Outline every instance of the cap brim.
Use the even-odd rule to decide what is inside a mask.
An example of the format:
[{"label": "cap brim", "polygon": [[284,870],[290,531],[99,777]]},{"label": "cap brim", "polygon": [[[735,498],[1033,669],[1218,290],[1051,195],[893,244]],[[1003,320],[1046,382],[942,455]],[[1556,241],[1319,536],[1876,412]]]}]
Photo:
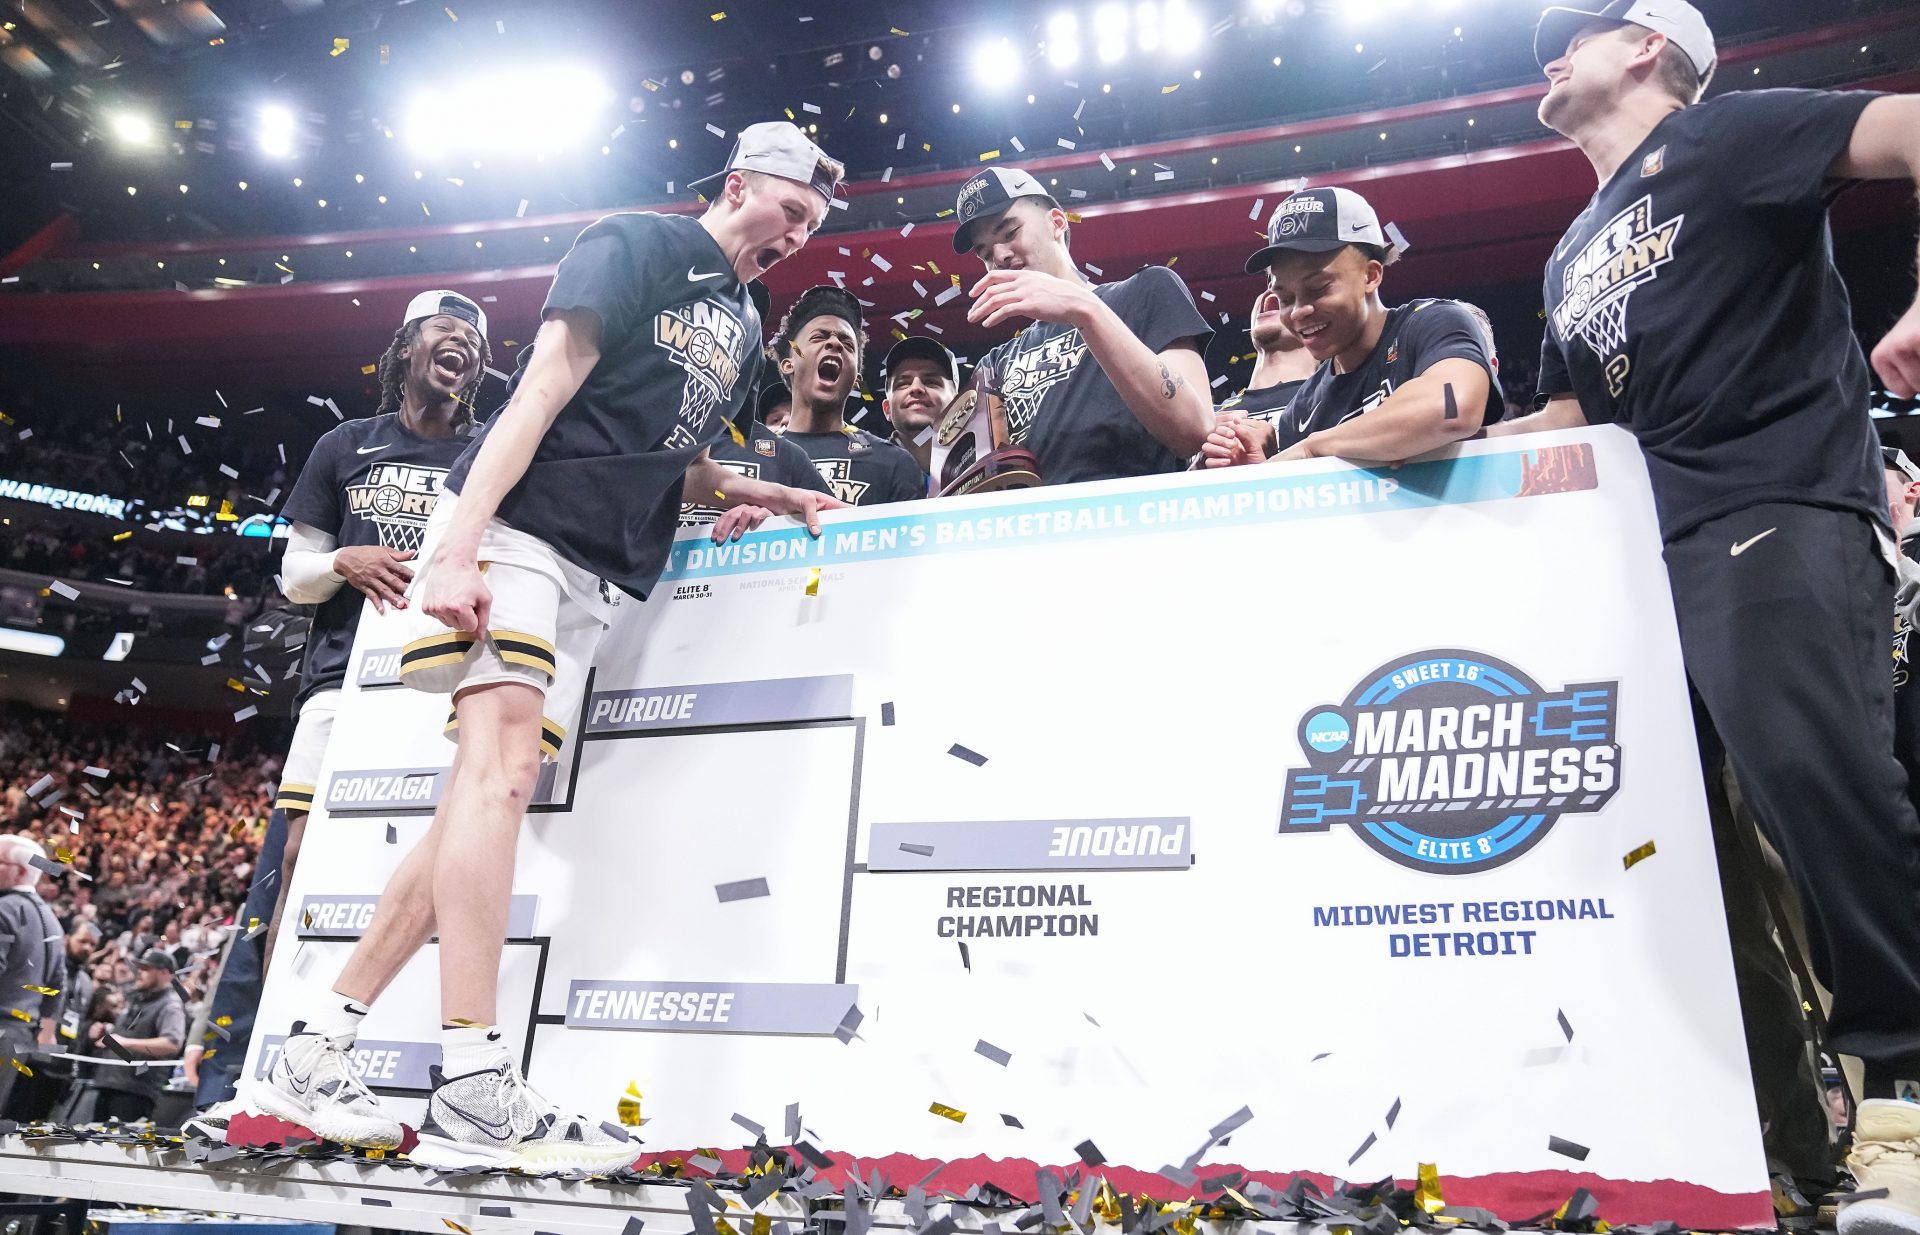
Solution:
[{"label": "cap brim", "polygon": [[1581,10],[1568,7],[1554,7],[1544,10],[1536,27],[1534,49],[1538,65],[1542,68],[1563,56],[1574,36],[1588,23],[1598,20],[1612,20],[1603,13]]},{"label": "cap brim", "polygon": [[1258,274],[1267,269],[1280,253],[1288,252],[1331,253],[1347,247],[1350,242],[1339,240],[1305,240],[1293,243],[1267,246],[1249,257],[1244,270],[1249,274]]},{"label": "cap brim", "polygon": [[910,336],[897,343],[886,355],[884,369],[889,375],[899,362],[911,359],[925,359],[933,362],[957,382],[957,362],[950,351],[933,339],[920,336]]},{"label": "cap brim", "polygon": [[978,223],[999,217],[1020,198],[1015,198],[991,209],[983,211],[957,228],[953,237],[953,249],[956,254],[965,255],[972,251],[971,230]]}]

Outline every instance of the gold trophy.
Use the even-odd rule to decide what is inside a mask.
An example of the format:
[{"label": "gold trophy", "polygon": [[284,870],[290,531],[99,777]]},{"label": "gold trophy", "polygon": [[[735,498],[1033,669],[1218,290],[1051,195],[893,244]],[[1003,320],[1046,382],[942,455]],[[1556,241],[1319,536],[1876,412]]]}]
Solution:
[{"label": "gold trophy", "polygon": [[940,497],[1041,486],[1038,461],[1030,451],[1009,443],[1010,433],[996,374],[990,365],[978,365],[969,384],[944,411],[936,424],[930,461]]}]

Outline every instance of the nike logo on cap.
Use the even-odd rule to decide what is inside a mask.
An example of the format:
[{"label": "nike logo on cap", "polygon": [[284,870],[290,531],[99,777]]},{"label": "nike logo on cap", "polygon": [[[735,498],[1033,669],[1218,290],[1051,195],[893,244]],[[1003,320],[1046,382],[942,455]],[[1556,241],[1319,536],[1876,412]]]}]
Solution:
[{"label": "nike logo on cap", "polygon": [[378,452],[388,448],[393,443],[388,443],[377,446],[357,448],[356,453],[360,455],[365,455]]},{"label": "nike logo on cap", "polygon": [[693,267],[690,267],[687,277],[689,282],[695,282],[720,277],[723,272],[697,273]]},{"label": "nike logo on cap", "polygon": [[1777,527],[1768,530],[1745,541],[1734,544],[1731,548],[1730,555],[1737,557],[1756,544],[1778,530]]}]

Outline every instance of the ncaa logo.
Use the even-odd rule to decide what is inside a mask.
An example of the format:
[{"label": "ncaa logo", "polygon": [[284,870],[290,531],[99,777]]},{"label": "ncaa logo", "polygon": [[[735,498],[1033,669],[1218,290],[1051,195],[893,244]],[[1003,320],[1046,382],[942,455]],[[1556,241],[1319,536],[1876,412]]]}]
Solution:
[{"label": "ncaa logo", "polygon": [[1481,653],[1451,649],[1414,652],[1369,673],[1342,703],[1313,708],[1302,719],[1298,735],[1307,766],[1287,772],[1279,831],[1283,836],[1349,826],[1367,846],[1399,865],[1439,874],[1468,874],[1494,869],[1521,856],[1545,837],[1563,816],[1601,811],[1619,787],[1621,753],[1617,738],[1618,681],[1580,683],[1550,691],[1513,666]]}]

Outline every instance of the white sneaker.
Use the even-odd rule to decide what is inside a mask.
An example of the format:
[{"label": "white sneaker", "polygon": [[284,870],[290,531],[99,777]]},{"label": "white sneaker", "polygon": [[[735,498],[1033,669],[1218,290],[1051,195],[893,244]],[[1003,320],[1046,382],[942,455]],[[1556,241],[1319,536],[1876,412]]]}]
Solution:
[{"label": "white sneaker", "polygon": [[429,1068],[434,1087],[428,1103],[428,1115],[409,1160],[434,1169],[455,1169],[472,1166],[518,1169],[534,1173],[580,1170],[601,1173],[631,1164],[641,1153],[640,1144],[616,1124],[597,1124],[584,1117],[564,1114],[529,1086],[510,1060],[491,1068],[446,1079],[438,1065]]},{"label": "white sneaker", "polygon": [[246,1111],[246,1104],[237,1097],[210,1105],[205,1111],[196,1112],[181,1125],[183,1131],[219,1143],[226,1143],[229,1125],[233,1117]]},{"label": "white sneaker", "polygon": [[1920,1103],[1877,1099],[1860,1102],[1854,1130],[1854,1145],[1846,1161],[1860,1192],[1887,1190],[1887,1196],[1842,1205],[1837,1218],[1838,1235],[1920,1235]]},{"label": "white sneaker", "polygon": [[297,1022],[265,1079],[251,1082],[245,1096],[247,1109],[302,1125],[323,1139],[354,1147],[389,1149],[399,1147],[403,1138],[403,1127],[381,1109],[378,1101],[354,1073],[348,1056],[334,1040],[323,1035],[304,1032],[304,1022]]}]

